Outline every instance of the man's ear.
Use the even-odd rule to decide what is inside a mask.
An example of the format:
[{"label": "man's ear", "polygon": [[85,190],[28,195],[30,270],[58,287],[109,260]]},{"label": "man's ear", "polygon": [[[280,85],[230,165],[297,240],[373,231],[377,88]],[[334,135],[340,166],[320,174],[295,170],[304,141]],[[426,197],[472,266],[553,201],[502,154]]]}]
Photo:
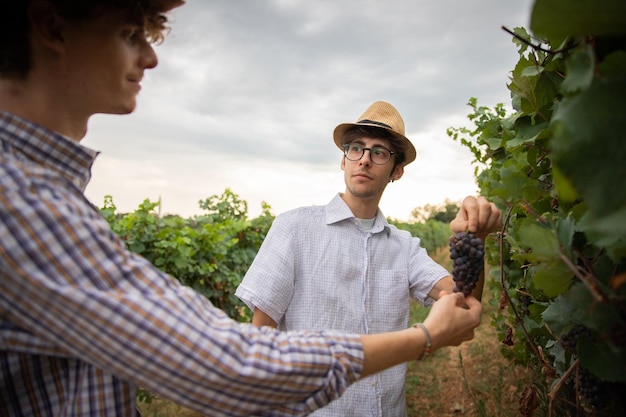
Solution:
[{"label": "man's ear", "polygon": [[41,44],[56,51],[62,51],[64,39],[62,34],[63,30],[64,20],[58,13],[54,5],[49,0],[32,0],[28,7],[28,17],[31,24],[33,41]]},{"label": "man's ear", "polygon": [[340,165],[341,170],[345,171],[345,157],[342,157]]},{"label": "man's ear", "polygon": [[398,180],[403,176],[404,170],[404,165],[402,164],[395,167],[393,172],[392,173],[391,178],[393,181],[397,181]]}]

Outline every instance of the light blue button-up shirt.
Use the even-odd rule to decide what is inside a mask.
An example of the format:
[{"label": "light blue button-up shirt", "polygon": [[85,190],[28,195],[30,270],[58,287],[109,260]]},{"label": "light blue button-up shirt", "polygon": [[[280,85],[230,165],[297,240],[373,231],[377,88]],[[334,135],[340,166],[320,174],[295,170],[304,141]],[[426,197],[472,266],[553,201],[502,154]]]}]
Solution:
[{"label": "light blue button-up shirt", "polygon": [[[365,230],[338,194],[328,205],[299,208],[277,216],[259,252],[236,293],[251,309],[259,308],[278,323],[279,329],[294,330],[338,329],[358,333],[376,333],[404,329],[409,326],[410,298],[429,306],[434,301],[427,295],[438,281],[450,273],[432,260],[420,245],[420,239],[389,224],[379,209],[371,230]],[[390,369],[351,386],[341,398],[313,415],[318,416],[402,416],[406,414],[405,385],[406,363]]]}]

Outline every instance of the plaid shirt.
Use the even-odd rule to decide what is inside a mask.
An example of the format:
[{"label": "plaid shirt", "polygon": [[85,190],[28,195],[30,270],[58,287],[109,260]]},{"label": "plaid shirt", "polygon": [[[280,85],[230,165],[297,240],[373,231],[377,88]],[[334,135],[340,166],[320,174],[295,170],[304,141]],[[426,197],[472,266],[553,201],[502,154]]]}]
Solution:
[{"label": "plaid shirt", "polygon": [[[358,333],[377,333],[405,329],[409,324],[411,298],[428,306],[434,301],[427,295],[438,281],[450,273],[430,258],[418,239],[388,223],[382,213],[378,212],[371,230],[364,230],[340,196],[336,195],[328,205],[299,208],[282,214],[276,218],[261,248],[236,293],[251,308],[257,307],[274,319],[282,330],[333,329]],[[402,416],[406,414],[405,386],[406,364],[402,364],[363,380],[350,387],[340,399],[313,414],[327,417]]]},{"label": "plaid shirt", "polygon": [[328,332],[286,333],[234,322],[206,299],[129,251],[83,194],[97,153],[42,127],[0,111],[0,416],[136,416],[135,394],[137,385],[210,416],[306,414],[339,396],[362,373],[363,353],[359,337]]}]

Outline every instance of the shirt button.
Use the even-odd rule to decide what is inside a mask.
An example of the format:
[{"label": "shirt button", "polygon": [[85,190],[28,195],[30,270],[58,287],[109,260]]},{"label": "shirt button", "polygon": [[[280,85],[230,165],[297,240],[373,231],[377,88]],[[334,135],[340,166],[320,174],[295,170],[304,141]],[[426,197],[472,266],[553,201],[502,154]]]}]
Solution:
[{"label": "shirt button", "polygon": [[370,383],[372,387],[376,386],[376,380],[374,379],[372,379]]}]

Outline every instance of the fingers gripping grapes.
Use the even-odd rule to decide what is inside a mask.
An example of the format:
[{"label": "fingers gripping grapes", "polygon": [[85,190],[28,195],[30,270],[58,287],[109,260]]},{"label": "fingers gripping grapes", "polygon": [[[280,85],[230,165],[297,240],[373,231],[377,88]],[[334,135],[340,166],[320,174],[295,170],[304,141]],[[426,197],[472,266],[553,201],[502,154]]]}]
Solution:
[{"label": "fingers gripping grapes", "polygon": [[461,292],[466,297],[471,294],[476,286],[484,266],[484,249],[482,240],[471,233],[467,232],[459,232],[450,237],[449,241],[450,251],[450,257],[452,260],[452,275],[455,285],[454,292]]}]

